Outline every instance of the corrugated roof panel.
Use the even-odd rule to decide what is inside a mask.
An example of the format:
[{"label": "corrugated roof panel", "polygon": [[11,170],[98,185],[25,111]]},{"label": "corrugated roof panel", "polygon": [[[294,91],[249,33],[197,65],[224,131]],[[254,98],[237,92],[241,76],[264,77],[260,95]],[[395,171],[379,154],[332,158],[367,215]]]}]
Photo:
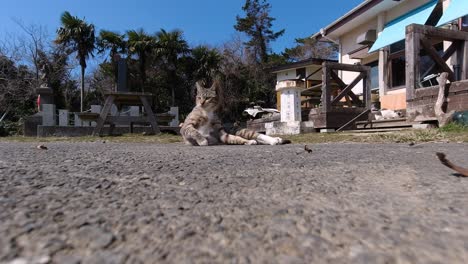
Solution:
[{"label": "corrugated roof panel", "polygon": [[442,16],[437,25],[438,26],[440,26],[450,22],[461,17],[468,15],[468,0],[451,0],[451,2],[446,10],[444,11]]},{"label": "corrugated roof panel", "polygon": [[431,14],[437,4],[437,1],[433,1],[414,10],[409,12],[402,16],[390,22],[385,26],[383,31],[379,34],[378,38],[369,51],[369,53],[373,52],[404,39],[405,39],[405,29],[407,25],[414,24],[420,24],[424,25],[427,21]]}]

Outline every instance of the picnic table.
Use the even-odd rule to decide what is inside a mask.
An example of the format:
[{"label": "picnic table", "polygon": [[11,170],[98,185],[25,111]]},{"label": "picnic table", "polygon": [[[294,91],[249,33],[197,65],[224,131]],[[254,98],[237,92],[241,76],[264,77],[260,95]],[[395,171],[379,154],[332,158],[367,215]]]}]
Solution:
[{"label": "picnic table", "polygon": [[[105,95],[105,103],[96,121],[97,124],[93,132],[93,135],[103,136],[103,132],[104,124],[110,124],[111,128],[109,133],[112,133],[112,129],[116,123],[124,123],[128,124],[132,127],[134,123],[141,124],[150,124],[152,128],[152,132],[155,134],[161,133],[157,123],[156,117],[151,108],[148,98],[152,97],[151,93],[122,92],[108,92],[103,95]],[[110,116],[111,107],[115,104],[119,110],[124,106],[143,106],[146,116]]]}]

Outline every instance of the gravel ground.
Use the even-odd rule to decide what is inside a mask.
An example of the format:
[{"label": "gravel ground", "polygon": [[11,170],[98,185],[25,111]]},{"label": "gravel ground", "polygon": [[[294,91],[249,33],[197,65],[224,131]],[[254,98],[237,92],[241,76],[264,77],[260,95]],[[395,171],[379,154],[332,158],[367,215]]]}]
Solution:
[{"label": "gravel ground", "polygon": [[468,159],[468,144],[424,144],[411,147],[405,144],[312,144],[313,153],[304,152],[304,145],[266,146],[233,146],[189,147],[181,144],[95,143],[47,143],[48,150],[39,150],[36,143],[4,143],[0,144],[0,263],[389,263],[468,263],[468,179],[457,176],[437,161],[435,151],[443,151],[453,162],[466,166]]}]

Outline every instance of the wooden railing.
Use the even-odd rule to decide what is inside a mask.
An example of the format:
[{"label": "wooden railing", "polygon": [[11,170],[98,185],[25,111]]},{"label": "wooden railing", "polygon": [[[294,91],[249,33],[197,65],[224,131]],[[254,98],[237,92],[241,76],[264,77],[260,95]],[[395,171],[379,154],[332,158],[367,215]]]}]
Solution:
[{"label": "wooden railing", "polygon": [[[371,98],[370,89],[370,67],[361,65],[355,65],[332,62],[322,62],[322,82],[306,89],[303,93],[306,95],[315,90],[321,90],[321,103],[323,112],[330,112],[335,107],[342,106],[341,102],[344,97],[348,107],[353,107],[351,106],[370,108],[370,102]],[[347,85],[338,75],[338,71],[344,71],[359,72],[358,76]],[[351,90],[362,80],[363,82],[363,98],[362,100]]]},{"label": "wooden railing", "polygon": [[[431,73],[435,73],[448,72],[448,78],[451,82],[468,79],[468,32],[433,27],[423,25],[413,24],[406,27],[406,62],[407,66],[406,71],[406,91],[407,101],[410,102],[416,97],[415,90],[420,87],[422,78]],[[432,66],[421,74],[421,51],[424,50],[433,61]],[[446,61],[455,54],[457,54],[457,63],[460,68],[460,72],[456,74],[446,62]],[[433,45],[444,41],[449,41],[453,43],[445,50],[443,54],[439,55]]]}]

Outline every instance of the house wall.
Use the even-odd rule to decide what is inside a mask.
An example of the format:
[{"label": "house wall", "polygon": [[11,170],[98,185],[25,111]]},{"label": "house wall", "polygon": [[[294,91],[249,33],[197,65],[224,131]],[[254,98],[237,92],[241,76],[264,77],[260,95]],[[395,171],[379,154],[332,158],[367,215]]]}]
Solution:
[{"label": "house wall", "polygon": [[[375,52],[364,59],[351,59],[347,54],[352,51],[357,49],[362,46],[356,43],[356,38],[360,35],[371,29],[376,29],[378,35],[380,27],[379,24],[385,24],[414,9],[431,1],[432,0],[413,0],[409,1],[404,1],[400,4],[379,14],[362,25],[356,25],[356,28],[347,32],[339,38],[342,52],[340,59],[342,63],[347,63],[351,64],[360,63],[364,65],[370,63],[379,59],[379,52]],[[379,86],[381,107],[383,108],[396,110],[406,108],[406,89],[388,90],[384,71],[387,70],[386,64],[379,68],[380,81]],[[344,72],[340,74],[345,83],[350,83],[359,74],[350,72]],[[358,94],[362,93],[363,85],[361,80],[352,91]],[[386,51],[380,57],[386,56]],[[379,16],[381,21],[379,23]]]},{"label": "house wall", "polygon": [[[308,79],[313,80],[321,80],[322,78],[322,71],[318,71],[318,72],[308,78]],[[318,70],[317,66],[313,66],[315,67],[306,67],[306,76],[307,76],[314,72]]]},{"label": "house wall", "polygon": [[291,79],[295,79],[296,77],[296,69],[290,69],[292,70],[287,70],[280,72],[279,71],[276,75],[277,77],[277,81],[281,81]]},{"label": "house wall", "polygon": [[[376,18],[370,20],[367,22],[344,35],[340,38],[341,52],[341,62],[347,64],[354,64],[359,63],[364,64],[361,59],[353,59],[347,54],[353,51],[363,46],[356,43],[357,37],[371,29],[375,29],[377,26],[377,22]],[[339,74],[345,83],[349,83],[353,81],[360,73],[355,72],[343,71]],[[363,88],[363,82],[361,80],[353,89],[354,94],[362,94]]]}]

